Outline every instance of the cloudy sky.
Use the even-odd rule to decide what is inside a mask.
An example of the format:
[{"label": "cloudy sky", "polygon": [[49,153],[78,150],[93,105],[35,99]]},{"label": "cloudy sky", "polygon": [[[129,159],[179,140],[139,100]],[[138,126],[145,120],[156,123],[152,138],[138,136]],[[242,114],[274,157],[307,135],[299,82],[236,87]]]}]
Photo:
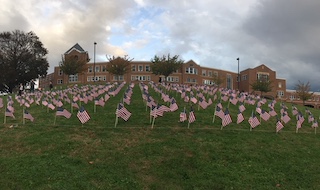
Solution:
[{"label": "cloudy sky", "polygon": [[149,60],[155,55],[163,55],[168,53],[179,56],[186,61],[191,59],[202,66],[210,67],[237,72],[237,57],[240,57],[240,70],[251,68],[264,64],[277,72],[277,77],[287,79],[287,89],[294,89],[294,85],[300,81],[305,83],[309,81],[313,90],[320,91],[320,0],[314,0],[197,0],[183,0],[177,1],[165,0],[42,0],[0,0],[0,32],[5,31],[21,30],[26,32],[34,31],[49,51],[48,60],[50,64],[49,73],[53,71],[53,67],[58,65],[62,54],[78,42],[89,54],[93,61],[94,42],[97,42],[96,49],[96,61],[106,61],[106,55],[128,55],[135,60]]}]

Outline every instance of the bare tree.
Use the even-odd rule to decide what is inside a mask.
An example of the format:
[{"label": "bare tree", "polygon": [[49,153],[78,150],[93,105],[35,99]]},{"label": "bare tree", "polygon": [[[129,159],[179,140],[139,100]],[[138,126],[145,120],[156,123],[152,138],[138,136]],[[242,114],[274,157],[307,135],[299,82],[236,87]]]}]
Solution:
[{"label": "bare tree", "polygon": [[310,92],[311,87],[309,82],[309,80],[306,84],[300,81],[297,82],[299,83],[295,85],[295,87],[296,93],[303,102],[303,105],[305,105],[305,101],[311,98],[312,97],[314,93],[312,92]]}]

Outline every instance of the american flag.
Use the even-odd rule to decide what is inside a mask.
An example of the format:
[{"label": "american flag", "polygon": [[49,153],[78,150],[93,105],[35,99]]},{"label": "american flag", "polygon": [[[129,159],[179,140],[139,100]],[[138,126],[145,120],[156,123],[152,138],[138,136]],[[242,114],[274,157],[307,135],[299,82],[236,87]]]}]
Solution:
[{"label": "american flag", "polygon": [[100,99],[96,98],[95,101],[95,105],[100,105],[98,106],[104,107],[105,103],[104,99],[103,98],[102,96]]},{"label": "american flag", "polygon": [[258,119],[255,115],[256,114],[252,112],[252,114],[248,121],[251,127],[251,128],[255,128],[256,126],[260,125],[260,121]]},{"label": "american flag", "polygon": [[277,118],[276,129],[277,134],[283,127],[284,129],[284,127],[280,120]]},{"label": "american flag", "polygon": [[216,106],[215,115],[216,115],[222,119],[224,118],[224,113],[220,107],[218,106]]},{"label": "american flag", "polygon": [[152,105],[150,109],[150,115],[156,118],[158,116],[157,113],[157,106]]},{"label": "american flag", "polygon": [[270,114],[263,109],[262,108],[261,114],[262,115],[260,115],[262,119],[266,121],[269,120],[270,116]]},{"label": "american flag", "polygon": [[224,113],[224,116],[222,120],[222,126],[224,127],[231,123],[232,123],[232,119],[229,113],[229,111],[227,107]]},{"label": "american flag", "polygon": [[318,122],[315,120],[312,125],[312,128],[314,128],[318,127]]},{"label": "american flag", "polygon": [[189,118],[188,122],[191,123],[193,123],[196,119],[192,106],[191,109],[189,113]]},{"label": "american flag", "polygon": [[269,115],[272,116],[276,116],[277,115],[276,111],[272,108],[270,108]]},{"label": "american flag", "polygon": [[233,97],[234,96],[230,96],[230,97],[229,101],[234,105],[236,105],[238,101],[238,99]]},{"label": "american flag", "polygon": [[302,126],[302,124],[304,121],[305,120],[301,112],[299,112],[297,116],[297,120]]},{"label": "american flag", "polygon": [[132,112],[130,112],[126,109],[122,103],[119,103],[117,108],[116,113],[117,117],[119,117],[126,121],[128,121],[129,117],[130,119],[131,113]]},{"label": "american flag", "polygon": [[308,119],[308,123],[310,123],[314,121],[314,118],[312,114],[309,114]]},{"label": "american flag", "polygon": [[72,103],[72,107],[78,108],[79,110],[79,107],[77,103],[73,101]]},{"label": "american flag", "polygon": [[195,105],[197,102],[197,100],[194,96],[190,98],[190,101],[194,103]]},{"label": "american flag", "polygon": [[178,108],[178,106],[174,98],[172,98],[170,106],[170,111],[173,112],[177,110]]},{"label": "american flag", "polygon": [[14,116],[12,111],[10,111],[7,107],[5,114],[6,117],[10,117],[15,118],[15,116]]},{"label": "american flag", "polygon": [[296,129],[300,129],[302,125],[302,123],[298,120],[297,119],[296,128]]},{"label": "american flag", "polygon": [[185,109],[180,113],[180,122],[183,122],[187,120],[187,115]]},{"label": "american flag", "polygon": [[24,110],[23,118],[28,119],[33,122],[34,120],[33,116],[26,110]]},{"label": "american flag", "polygon": [[245,106],[244,106],[242,102],[239,106],[239,111],[242,112],[246,110]]},{"label": "american flag", "polygon": [[199,105],[204,109],[206,109],[208,105],[208,104],[201,96],[199,99]]},{"label": "american flag", "polygon": [[284,123],[288,123],[291,119],[285,112],[283,113],[281,118]]},{"label": "american flag", "polygon": [[260,107],[258,105],[256,108],[256,112],[260,114],[261,114],[261,110],[262,111]]},{"label": "american flag", "polygon": [[128,105],[130,105],[131,100],[130,97],[125,94],[124,93],[123,102],[124,102]]},{"label": "american flag", "polygon": [[83,106],[82,105],[77,114],[77,116],[78,118],[82,124],[83,124],[90,120],[90,116],[87,112]]},{"label": "american flag", "polygon": [[58,107],[57,109],[56,116],[63,116],[69,119],[71,117],[71,113],[62,107]]},{"label": "american flag", "polygon": [[244,117],[241,111],[239,110],[237,117],[237,124],[240,124],[243,120],[244,122]]},{"label": "american flag", "polygon": [[47,107],[50,108],[52,110],[56,109],[55,108],[55,106],[53,104],[49,103],[48,102]]},{"label": "american flag", "polygon": [[297,115],[298,113],[298,111],[295,105],[294,107],[293,105],[292,109],[292,113],[293,115]]}]

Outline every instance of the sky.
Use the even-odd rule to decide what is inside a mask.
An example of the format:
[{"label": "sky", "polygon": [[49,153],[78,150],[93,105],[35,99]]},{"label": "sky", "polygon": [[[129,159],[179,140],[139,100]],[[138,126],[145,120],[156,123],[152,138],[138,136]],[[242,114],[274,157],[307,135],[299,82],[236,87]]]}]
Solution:
[{"label": "sky", "polygon": [[226,70],[237,73],[239,62],[235,59],[240,58],[239,65],[240,71],[249,68],[253,68],[262,64],[277,72],[277,78],[287,79],[287,89],[294,89],[299,80],[303,83],[309,82],[313,91],[320,91],[320,85],[319,81],[320,69],[320,0],[314,0],[198,0],[181,0],[177,1],[167,0],[40,0],[0,0],[0,32],[19,30],[27,32],[34,31],[49,52],[47,58],[50,65],[48,73],[53,72],[53,68],[58,65],[61,60],[61,55],[77,43],[88,52],[92,63],[94,55],[94,42],[96,42],[96,62],[108,61],[106,56],[120,56],[127,55],[137,61],[149,61],[156,55],[160,56],[168,54],[175,55],[186,61],[192,60],[202,66]]}]

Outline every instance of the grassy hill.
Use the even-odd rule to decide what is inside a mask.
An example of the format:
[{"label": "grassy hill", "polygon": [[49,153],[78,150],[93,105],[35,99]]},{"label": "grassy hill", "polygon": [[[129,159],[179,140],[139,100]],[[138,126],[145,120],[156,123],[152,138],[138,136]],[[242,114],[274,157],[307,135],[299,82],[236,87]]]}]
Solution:
[{"label": "grassy hill", "polygon": [[[74,110],[70,119],[55,115],[56,111],[48,109],[44,106],[33,104],[27,109],[35,119],[34,123],[28,120],[22,123],[22,109],[16,101],[14,105],[16,119],[7,117],[4,125],[4,114],[5,108],[0,108],[0,123],[0,171],[2,175],[0,179],[1,189],[316,189],[320,189],[318,160],[320,155],[318,135],[306,120],[301,129],[296,134],[296,119],[291,114],[291,105],[287,104],[288,110],[291,120],[279,133],[275,133],[276,118],[272,117],[269,121],[262,121],[260,125],[250,131],[248,119],[256,106],[246,105],[245,120],[239,125],[235,124],[238,105],[222,102],[224,108],[228,106],[233,122],[221,130],[221,119],[217,118],[212,122],[216,101],[205,110],[193,105],[196,117],[196,121],[188,126],[187,122],[182,123],[178,122],[180,112],[185,106],[189,111],[191,103],[186,103],[180,98],[180,94],[172,90],[165,91],[176,99],[180,110],[165,113],[163,117],[156,118],[154,128],[151,128],[149,112],[142,98],[141,90],[135,85],[131,99],[131,104],[125,106],[132,114],[131,118],[126,122],[120,119],[115,128],[115,111],[127,87],[122,88],[118,95],[109,99],[103,108],[97,105],[95,113],[93,102],[83,105],[92,118],[82,126],[76,116],[77,110]],[[169,105],[163,102],[159,93],[149,86],[149,94],[162,104]],[[310,109],[316,119],[320,115],[318,110]],[[280,106],[279,102],[274,106],[279,115]],[[65,103],[64,107],[70,111],[70,104]],[[297,106],[304,113],[305,108]],[[266,104],[261,107],[267,108]]]}]

